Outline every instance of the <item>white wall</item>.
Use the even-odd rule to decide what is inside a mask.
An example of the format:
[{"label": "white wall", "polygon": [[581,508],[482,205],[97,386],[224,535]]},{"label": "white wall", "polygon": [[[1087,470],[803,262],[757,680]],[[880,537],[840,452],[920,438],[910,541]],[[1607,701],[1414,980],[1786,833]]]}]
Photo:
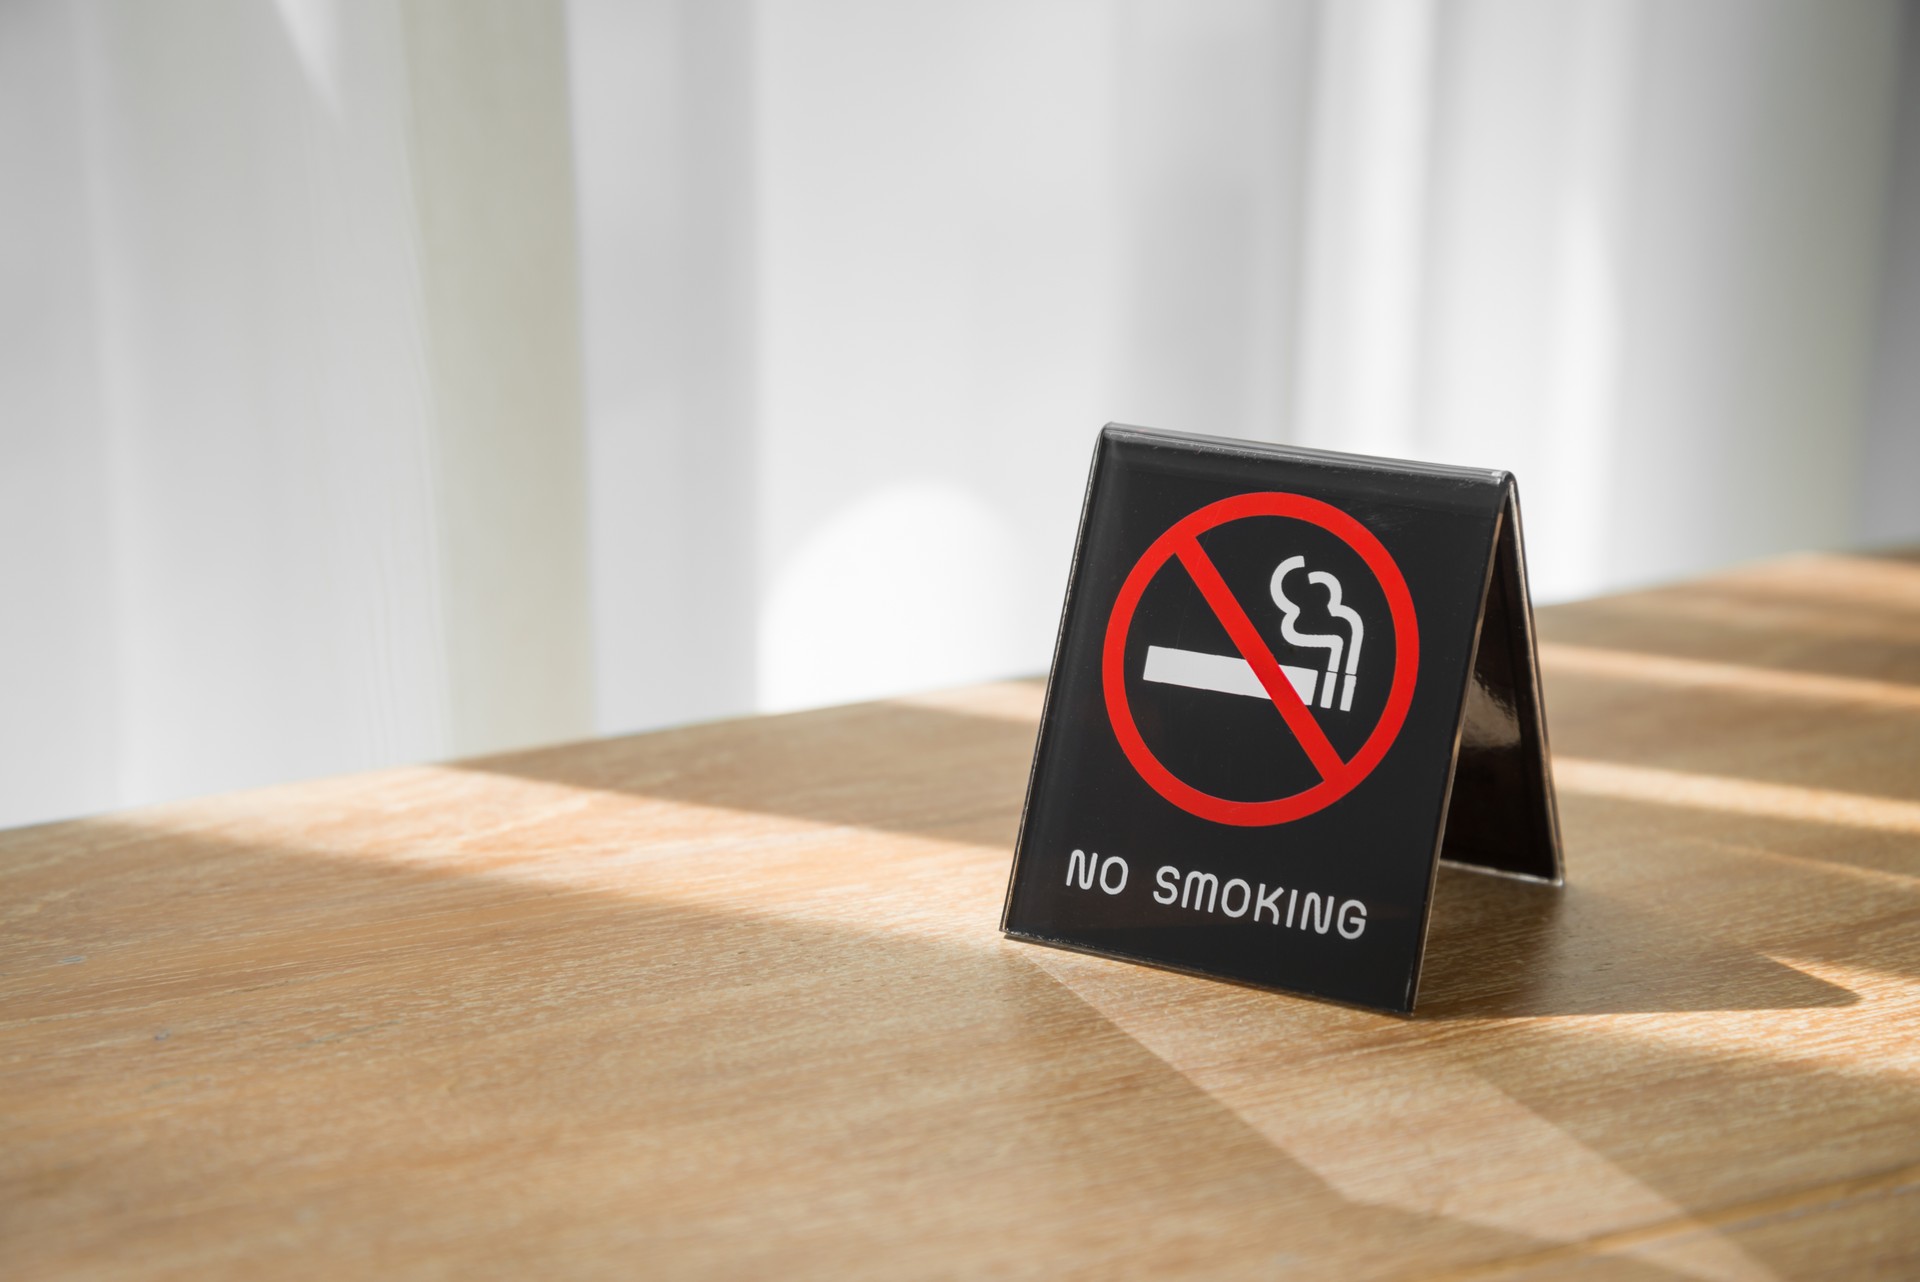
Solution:
[{"label": "white wall", "polygon": [[583,480],[563,26],[557,8],[431,4],[24,2],[0,9],[0,172],[7,175],[4,379],[0,397],[0,824],[189,793],[582,734],[591,725]]},{"label": "white wall", "polygon": [[1872,406],[1860,451],[1859,536],[1872,543],[1911,543],[1920,538],[1920,4],[1910,3],[1905,8],[1902,47],[1902,80],[1895,130],[1895,153],[1882,269]]},{"label": "white wall", "polygon": [[1044,666],[1093,429],[1111,420],[1512,468],[1521,476],[1536,585],[1547,601],[1677,576],[1777,551],[1920,535],[1920,513],[1876,493],[1913,482],[1914,412],[1873,409],[1884,277],[1920,256],[1920,213],[1888,220],[1906,5],[1765,0],[1673,6],[1634,0],[1343,0],[1343,4],[1065,0],[944,6],[840,0],[755,5],[573,0],[571,11],[589,345],[589,435],[596,480],[596,619],[602,728],[842,700]]},{"label": "white wall", "polygon": [[[1539,594],[1548,600],[1680,576],[1798,547],[1848,547],[1860,538],[1860,480],[1880,280],[1897,259],[1885,214],[1900,68],[1900,8],[1884,4],[1810,5],[1791,0],[1729,0],[1725,3],[1529,5],[1521,0],[1481,0],[1452,9],[1440,52],[1423,322],[1426,350],[1411,447],[1418,455],[1506,466],[1520,475]],[[1915,227],[1899,243],[1920,252]]]},{"label": "white wall", "polygon": [[87,225],[87,159],[82,94],[67,57],[75,38],[73,11],[52,2],[0,7],[0,201],[0,824],[101,809],[118,803],[117,665],[113,627],[111,497],[103,390],[99,385],[93,271]]},{"label": "white wall", "polygon": [[602,729],[627,729],[708,717],[755,707],[757,641],[760,361],[756,240],[759,222],[752,6],[739,0],[688,0],[684,3],[602,4],[568,11],[578,206],[591,517],[593,635],[598,681],[596,715]]},{"label": "white wall", "polygon": [[1093,432],[1107,419],[1511,467],[1521,475],[1537,584],[1546,599],[1669,577],[1787,548],[1920,538],[1920,39],[1913,0],[1565,0],[989,0],[963,5],[870,0],[171,0],[17,0],[0,12],[0,824],[278,779],[1040,670],[1047,659]]}]

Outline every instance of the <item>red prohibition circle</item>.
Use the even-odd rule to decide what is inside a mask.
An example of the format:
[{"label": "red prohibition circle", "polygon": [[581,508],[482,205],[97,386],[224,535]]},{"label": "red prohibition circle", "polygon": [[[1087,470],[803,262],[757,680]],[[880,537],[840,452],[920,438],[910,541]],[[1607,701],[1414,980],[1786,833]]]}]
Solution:
[{"label": "red prohibition circle", "polygon": [[[1346,795],[1366,777],[1391,748],[1412,703],[1418,664],[1417,620],[1411,596],[1397,564],[1375,536],[1351,516],[1324,502],[1292,493],[1262,492],[1234,496],[1208,505],[1179,520],[1150,545],[1124,581],[1110,616],[1103,649],[1103,685],[1109,718],[1121,748],[1137,772],[1163,798],[1187,812],[1218,823],[1248,827],[1281,824],[1318,812]],[[1304,729],[1295,719],[1304,716],[1322,751],[1314,760],[1322,781],[1298,793],[1265,801],[1238,801],[1217,797],[1181,781],[1156,758],[1135,725],[1125,687],[1124,652],[1134,613],[1150,581],[1169,561],[1179,558],[1189,571],[1213,576],[1213,586],[1195,581],[1211,604],[1225,588],[1196,541],[1199,535],[1226,523],[1255,516],[1295,518],[1329,531],[1360,556],[1382,587],[1393,625],[1396,656],[1392,682],[1383,714],[1359,751],[1345,762],[1327,744],[1311,714],[1284,678],[1267,689],[1297,738]],[[1303,745],[1313,758],[1316,749],[1302,736]],[[1234,621],[1221,617],[1230,634],[1235,631]]]}]

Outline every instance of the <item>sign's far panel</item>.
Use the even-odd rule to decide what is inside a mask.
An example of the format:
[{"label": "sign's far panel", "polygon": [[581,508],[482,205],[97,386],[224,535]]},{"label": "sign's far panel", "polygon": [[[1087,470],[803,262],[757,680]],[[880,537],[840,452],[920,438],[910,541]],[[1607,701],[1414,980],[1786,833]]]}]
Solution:
[{"label": "sign's far panel", "polygon": [[1446,857],[1558,882],[1560,865],[1513,483],[1510,475],[1109,426],[1097,446],[1002,925],[1012,936],[1378,1008],[1411,1011],[1463,723],[1471,706],[1480,729],[1463,783],[1474,822],[1472,849],[1449,841]]}]

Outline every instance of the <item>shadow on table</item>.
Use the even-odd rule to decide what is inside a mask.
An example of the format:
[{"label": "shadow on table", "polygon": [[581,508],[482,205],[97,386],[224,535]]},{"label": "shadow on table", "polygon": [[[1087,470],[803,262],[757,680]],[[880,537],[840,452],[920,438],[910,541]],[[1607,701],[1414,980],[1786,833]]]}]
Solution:
[{"label": "shadow on table", "polygon": [[734,722],[721,722],[454,763],[460,768],[681,803],[771,814],[812,823],[855,826],[915,836],[1012,846],[1037,728],[1032,722],[900,703],[868,703]]},{"label": "shadow on table", "polygon": [[[1035,731],[1029,722],[902,704],[865,704],[756,720],[750,728],[725,723],[465,762],[463,768],[634,796],[1001,847],[1009,859]],[[1641,905],[1583,884],[1576,859],[1568,885],[1558,890],[1443,866],[1437,886],[1419,1009],[1424,1018],[1479,1018],[1661,1011],[1752,1010],[1843,1006],[1857,1001],[1855,993],[1725,939],[1743,929],[1735,908],[1713,893],[1697,905]],[[1782,887],[1803,892],[1818,873],[1773,871]],[[983,924],[995,917],[997,905],[982,905]]]},{"label": "shadow on table", "polygon": [[1237,1273],[1284,1252],[1317,1277],[1375,1272],[1394,1258],[1472,1264],[1538,1248],[1541,1239],[1343,1197],[1020,955],[988,938],[977,946],[688,903],[669,869],[641,870],[628,893],[569,889],[504,873],[527,830],[507,831],[495,848],[437,852],[493,871],[408,864],[415,848],[382,849],[375,819],[357,856],[99,820],[0,840],[0,1044],[11,1138],[0,1150],[0,1271],[16,1278],[119,1269],[212,1276],[307,1274],[888,1276],[1021,1272],[1042,1258],[1094,1276],[1172,1275],[1205,1260]]},{"label": "shadow on table", "polygon": [[[1858,1002],[1857,994],[1747,948],[1717,941],[1713,932],[1738,924],[1690,917],[1682,904],[1669,911],[1655,911],[1575,882],[1556,889],[1443,865],[1436,885],[1418,1013],[1422,1019],[1468,1019],[1674,1011],[1728,1011],[1847,1006]],[[1699,908],[1710,916],[1716,907],[1710,900]]]},{"label": "shadow on table", "polygon": [[[100,821],[0,842],[0,970],[7,994],[0,1043],[16,1137],[0,1151],[0,1259],[16,1277],[119,1265],[208,1276],[289,1271],[540,1272],[568,1259],[585,1271],[892,1276],[1017,1270],[1044,1256],[1099,1275],[1174,1273],[1211,1260],[1230,1272],[1281,1256],[1305,1276],[1400,1275],[1411,1265],[1472,1271],[1511,1258],[1570,1266],[1583,1230],[1556,1221],[1590,1191],[1566,1186],[1525,1234],[1450,1209],[1449,1182],[1476,1160],[1415,1130],[1338,1143],[1339,1114],[1290,1120],[1275,1140],[1012,949],[683,903],[671,869],[640,870],[626,893],[514,880],[512,854],[540,844],[526,826],[440,858],[492,869],[412,865],[413,848],[382,849],[375,820],[359,855]],[[1507,1041],[1421,1039],[1409,1025],[1300,1001],[1145,973],[1152,1010],[1195,984],[1196,1054],[1248,1034],[1311,1052],[1333,1039],[1364,1040],[1375,1093],[1420,1098],[1435,1071],[1485,1073],[1535,1125],[1524,1160],[1595,1151],[1676,1217],[1706,1208],[1690,1163],[1706,1152],[1724,1166],[1771,1157],[1772,1134],[1751,1124],[1754,1091],[1781,1115],[1814,1114],[1866,1136],[1914,1093],[1908,1082],[1828,1073],[1743,1052],[1614,1037],[1603,1027],[1516,1023]],[[1556,932],[1595,946],[1556,954],[1568,966],[1650,943],[1658,925],[1574,894],[1557,912],[1532,888],[1449,872],[1451,947],[1505,920],[1504,964],[1553,951]],[[1661,1082],[1667,1130],[1657,1146],[1600,1083]],[[1619,1276],[1723,1276],[1661,1265],[1660,1237],[1637,1220]],[[1712,957],[1757,1000],[1823,1002],[1744,960]],[[1550,981],[1513,1000],[1507,1014],[1556,1009]],[[1698,956],[1655,951],[1622,985]],[[1684,985],[1666,999],[1684,1010],[1708,1008]],[[1511,1126],[1474,1142],[1510,1146]]]}]

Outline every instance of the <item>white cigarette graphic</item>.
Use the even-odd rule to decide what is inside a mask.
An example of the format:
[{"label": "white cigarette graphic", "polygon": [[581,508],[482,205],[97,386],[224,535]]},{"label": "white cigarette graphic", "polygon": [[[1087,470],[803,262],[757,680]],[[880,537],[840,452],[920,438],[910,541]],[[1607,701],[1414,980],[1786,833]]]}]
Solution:
[{"label": "white cigarette graphic", "polygon": [[[1295,625],[1302,609],[1285,595],[1284,581],[1290,572],[1304,567],[1304,557],[1294,556],[1280,563],[1270,581],[1270,593],[1282,613],[1281,637],[1296,647],[1329,651],[1323,681],[1313,669],[1284,664],[1279,666],[1305,705],[1313,707],[1317,688],[1320,708],[1332,708],[1336,687],[1340,690],[1339,710],[1351,711],[1356,677],[1365,627],[1358,613],[1343,603],[1340,581],[1327,571],[1312,571],[1307,580],[1328,590],[1328,614],[1349,627],[1350,639],[1334,634],[1303,633]],[[1249,664],[1240,657],[1149,645],[1142,674],[1145,681],[1262,699],[1270,697]]]},{"label": "white cigarette graphic", "polygon": [[[1145,681],[1244,696],[1264,700],[1269,697],[1250,665],[1242,658],[1154,645],[1148,647],[1143,674]],[[1318,674],[1313,670],[1291,665],[1279,666],[1305,704],[1312,705]]]}]

